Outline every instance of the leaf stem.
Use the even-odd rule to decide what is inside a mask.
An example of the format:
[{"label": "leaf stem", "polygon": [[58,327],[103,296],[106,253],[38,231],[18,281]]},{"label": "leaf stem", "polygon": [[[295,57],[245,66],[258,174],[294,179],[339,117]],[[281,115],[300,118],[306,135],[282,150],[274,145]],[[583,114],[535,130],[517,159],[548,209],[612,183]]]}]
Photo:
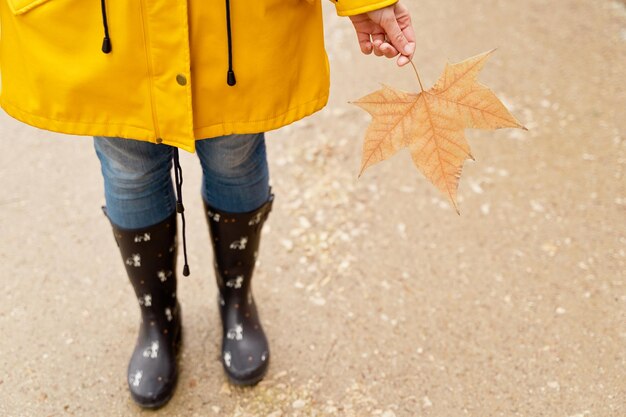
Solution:
[{"label": "leaf stem", "polygon": [[415,65],[411,59],[410,62],[414,70],[416,75],[422,92],[424,92],[424,90],[419,74]]}]

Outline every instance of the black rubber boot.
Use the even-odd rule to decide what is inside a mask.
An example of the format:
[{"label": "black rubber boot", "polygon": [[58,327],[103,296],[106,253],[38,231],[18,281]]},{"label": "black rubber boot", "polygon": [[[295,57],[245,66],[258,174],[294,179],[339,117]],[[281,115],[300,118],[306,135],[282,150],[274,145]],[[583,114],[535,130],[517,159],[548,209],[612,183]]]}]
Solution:
[{"label": "black rubber boot", "polygon": [[204,201],[214,254],[214,264],[218,290],[218,304],[223,328],[222,351],[222,361],[223,367],[231,382],[237,385],[254,385],[264,377],[268,369],[270,356],[269,345],[261,324],[260,319],[252,293],[251,281],[259,248],[262,227],[271,210],[274,197],[270,189],[270,196],[264,204],[253,211],[242,213],[228,213],[210,206]]},{"label": "black rubber boot", "polygon": [[177,355],[182,336],[181,313],[176,294],[176,255],[177,251],[176,238],[177,229],[176,212],[162,222],[143,229],[122,229],[112,224],[115,238],[120,250],[130,280],[138,300],[141,312],[141,321],[136,345],[128,366],[128,383],[132,399],[142,407],[157,408],[165,404],[172,396],[177,380]]}]

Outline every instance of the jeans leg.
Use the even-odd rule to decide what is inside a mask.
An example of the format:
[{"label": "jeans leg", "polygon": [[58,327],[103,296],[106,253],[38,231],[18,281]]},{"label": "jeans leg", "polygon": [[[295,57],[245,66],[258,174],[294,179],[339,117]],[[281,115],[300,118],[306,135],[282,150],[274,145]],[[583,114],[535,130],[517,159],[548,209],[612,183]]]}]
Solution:
[{"label": "jeans leg", "polygon": [[165,145],[158,145],[136,140],[112,137],[94,136],[94,147],[101,164],[107,210],[107,214],[111,222],[120,228],[129,229],[145,228],[165,220],[175,211],[175,198],[170,171],[172,164],[173,147]]},{"label": "jeans leg", "polygon": [[269,197],[269,172],[266,154],[265,139],[264,132],[256,134],[236,134],[200,140],[196,142],[196,149],[203,169],[202,196],[209,205],[226,212],[237,213],[252,211],[266,202]]}]

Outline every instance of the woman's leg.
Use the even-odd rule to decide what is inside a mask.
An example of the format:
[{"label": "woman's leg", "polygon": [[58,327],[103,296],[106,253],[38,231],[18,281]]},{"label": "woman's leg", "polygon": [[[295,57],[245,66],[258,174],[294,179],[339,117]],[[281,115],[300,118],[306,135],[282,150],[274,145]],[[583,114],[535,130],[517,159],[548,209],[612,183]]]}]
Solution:
[{"label": "woman's leg", "polygon": [[258,255],[262,227],[272,207],[273,197],[269,185],[269,177],[264,138],[264,133],[248,135],[232,135],[199,141],[195,144],[202,163],[204,175],[202,191],[214,255],[214,268],[219,291],[219,309],[222,322],[222,359],[223,369],[234,384],[251,385],[261,380],[268,370],[270,354],[268,341],[264,332],[252,293],[251,284],[255,263]]},{"label": "woman's leg", "polygon": [[205,202],[214,207],[225,211],[237,213],[246,212],[254,209],[266,202],[269,196],[269,172],[266,154],[265,139],[264,133],[252,134],[230,135],[201,140],[196,142],[196,149],[201,162],[203,173],[202,195]]},{"label": "woman's leg", "polygon": [[94,146],[101,165],[104,182],[105,197],[108,217],[116,226],[128,229],[141,228],[155,224],[169,217],[175,210],[175,197],[170,173],[172,162],[173,148],[166,145],[159,145],[136,140],[96,136],[94,140]]},{"label": "woman's leg", "polygon": [[130,281],[137,297],[142,318],[134,351],[128,364],[128,385],[132,398],[142,407],[155,408],[166,403],[173,393],[178,377],[176,357],[182,329],[180,307],[177,301],[176,258],[176,240],[177,226],[173,188],[170,171],[173,149],[168,146],[120,138],[94,137],[94,145],[102,167],[108,216]]}]

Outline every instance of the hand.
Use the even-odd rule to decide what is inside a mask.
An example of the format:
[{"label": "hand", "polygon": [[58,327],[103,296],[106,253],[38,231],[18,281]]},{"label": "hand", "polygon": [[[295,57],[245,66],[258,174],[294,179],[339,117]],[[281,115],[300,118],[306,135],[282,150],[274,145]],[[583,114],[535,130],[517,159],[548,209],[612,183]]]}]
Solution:
[{"label": "hand", "polygon": [[415,50],[415,37],[408,9],[398,2],[394,4],[380,9],[350,17],[356,31],[361,51],[365,54],[369,54],[373,51],[375,55],[391,58],[400,55],[397,61],[398,66],[406,65],[412,57]]}]

